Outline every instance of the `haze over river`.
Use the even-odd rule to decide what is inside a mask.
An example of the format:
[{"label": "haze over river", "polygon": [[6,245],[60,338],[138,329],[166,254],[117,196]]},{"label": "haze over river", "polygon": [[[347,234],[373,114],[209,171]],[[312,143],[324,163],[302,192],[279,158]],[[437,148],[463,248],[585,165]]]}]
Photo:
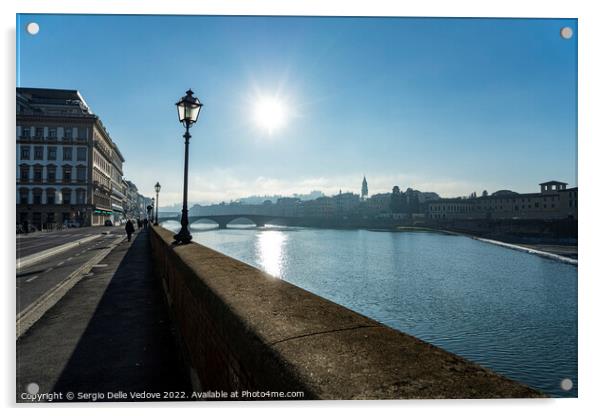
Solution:
[{"label": "haze over river", "polygon": [[[468,237],[426,232],[383,232],[363,230],[335,230],[268,226],[263,228],[236,226],[223,230],[216,229],[214,224],[196,223],[191,229],[195,241],[252,265],[276,276],[390,326],[469,359],[508,377],[536,388],[550,395],[573,397],[577,395],[577,267],[534,255],[489,244]],[[561,389],[561,380],[569,378],[574,386],[569,392]],[[173,231],[179,230],[179,224],[173,220],[162,224]]]}]

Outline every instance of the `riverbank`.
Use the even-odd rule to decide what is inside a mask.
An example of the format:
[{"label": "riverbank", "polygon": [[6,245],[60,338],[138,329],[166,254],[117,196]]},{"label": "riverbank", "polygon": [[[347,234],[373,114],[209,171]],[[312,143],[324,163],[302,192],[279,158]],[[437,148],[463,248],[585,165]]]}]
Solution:
[{"label": "riverbank", "polygon": [[488,243],[493,244],[507,248],[525,252],[558,261],[578,266],[578,246],[574,245],[530,244],[511,243],[489,238],[485,238],[475,235],[467,233],[463,233],[441,229],[425,227],[403,226],[397,226],[394,231],[403,232],[434,232],[446,234],[464,236]]}]

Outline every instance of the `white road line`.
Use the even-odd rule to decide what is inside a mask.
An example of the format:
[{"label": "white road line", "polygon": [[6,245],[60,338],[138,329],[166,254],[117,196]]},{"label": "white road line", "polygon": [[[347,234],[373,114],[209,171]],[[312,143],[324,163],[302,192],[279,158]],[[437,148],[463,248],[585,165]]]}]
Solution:
[{"label": "white road line", "polygon": [[28,283],[38,278],[39,276],[40,275],[36,275],[26,280],[27,283],[28,281]]},{"label": "white road line", "polygon": [[97,264],[91,267],[94,267],[92,268],[101,267],[106,267],[109,265],[105,264]]},{"label": "white road line", "polygon": [[65,260],[68,261],[69,261],[73,259],[73,257],[70,257]]},{"label": "white road line", "polygon": [[43,272],[46,273],[51,271],[55,268],[51,267],[47,269]]},{"label": "white road line", "polygon": [[62,261],[58,263],[57,266],[60,266],[64,264],[64,261]]},{"label": "white road line", "polygon": [[81,253],[77,253],[76,255],[75,253],[75,257],[80,256]]}]

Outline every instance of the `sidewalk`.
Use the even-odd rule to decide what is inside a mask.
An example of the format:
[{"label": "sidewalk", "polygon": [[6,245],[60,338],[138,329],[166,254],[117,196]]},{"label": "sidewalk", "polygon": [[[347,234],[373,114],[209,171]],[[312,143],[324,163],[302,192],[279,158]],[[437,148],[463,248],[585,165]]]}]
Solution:
[{"label": "sidewalk", "polygon": [[[153,276],[148,231],[137,231],[130,244],[126,240],[120,244],[36,323],[17,341],[17,402],[30,402],[21,393],[37,389],[29,383],[35,383],[40,387],[37,393],[62,392],[62,401],[68,401],[67,392],[74,393],[76,402],[80,393],[102,393],[105,397],[97,396],[98,401],[132,401],[131,393],[190,392],[188,375],[177,350],[161,285]],[[120,397],[110,397],[109,393],[123,392]],[[79,400],[92,401],[93,395]]]}]

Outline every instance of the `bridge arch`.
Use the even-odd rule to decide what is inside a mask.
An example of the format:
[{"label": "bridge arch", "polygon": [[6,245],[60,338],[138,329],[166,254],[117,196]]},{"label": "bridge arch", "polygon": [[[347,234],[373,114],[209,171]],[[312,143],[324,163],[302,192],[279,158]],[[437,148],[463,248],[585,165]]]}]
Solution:
[{"label": "bridge arch", "polygon": [[[191,225],[201,220],[208,220],[217,224],[220,229],[224,229],[232,222],[239,219],[244,219],[249,221],[259,227],[263,227],[267,224],[273,221],[283,222],[287,223],[287,218],[285,217],[250,214],[219,214],[217,215],[209,215],[189,216],[189,222]],[[175,218],[173,217],[164,217],[160,219],[160,223],[169,220],[175,220],[180,221],[180,217]]]}]

